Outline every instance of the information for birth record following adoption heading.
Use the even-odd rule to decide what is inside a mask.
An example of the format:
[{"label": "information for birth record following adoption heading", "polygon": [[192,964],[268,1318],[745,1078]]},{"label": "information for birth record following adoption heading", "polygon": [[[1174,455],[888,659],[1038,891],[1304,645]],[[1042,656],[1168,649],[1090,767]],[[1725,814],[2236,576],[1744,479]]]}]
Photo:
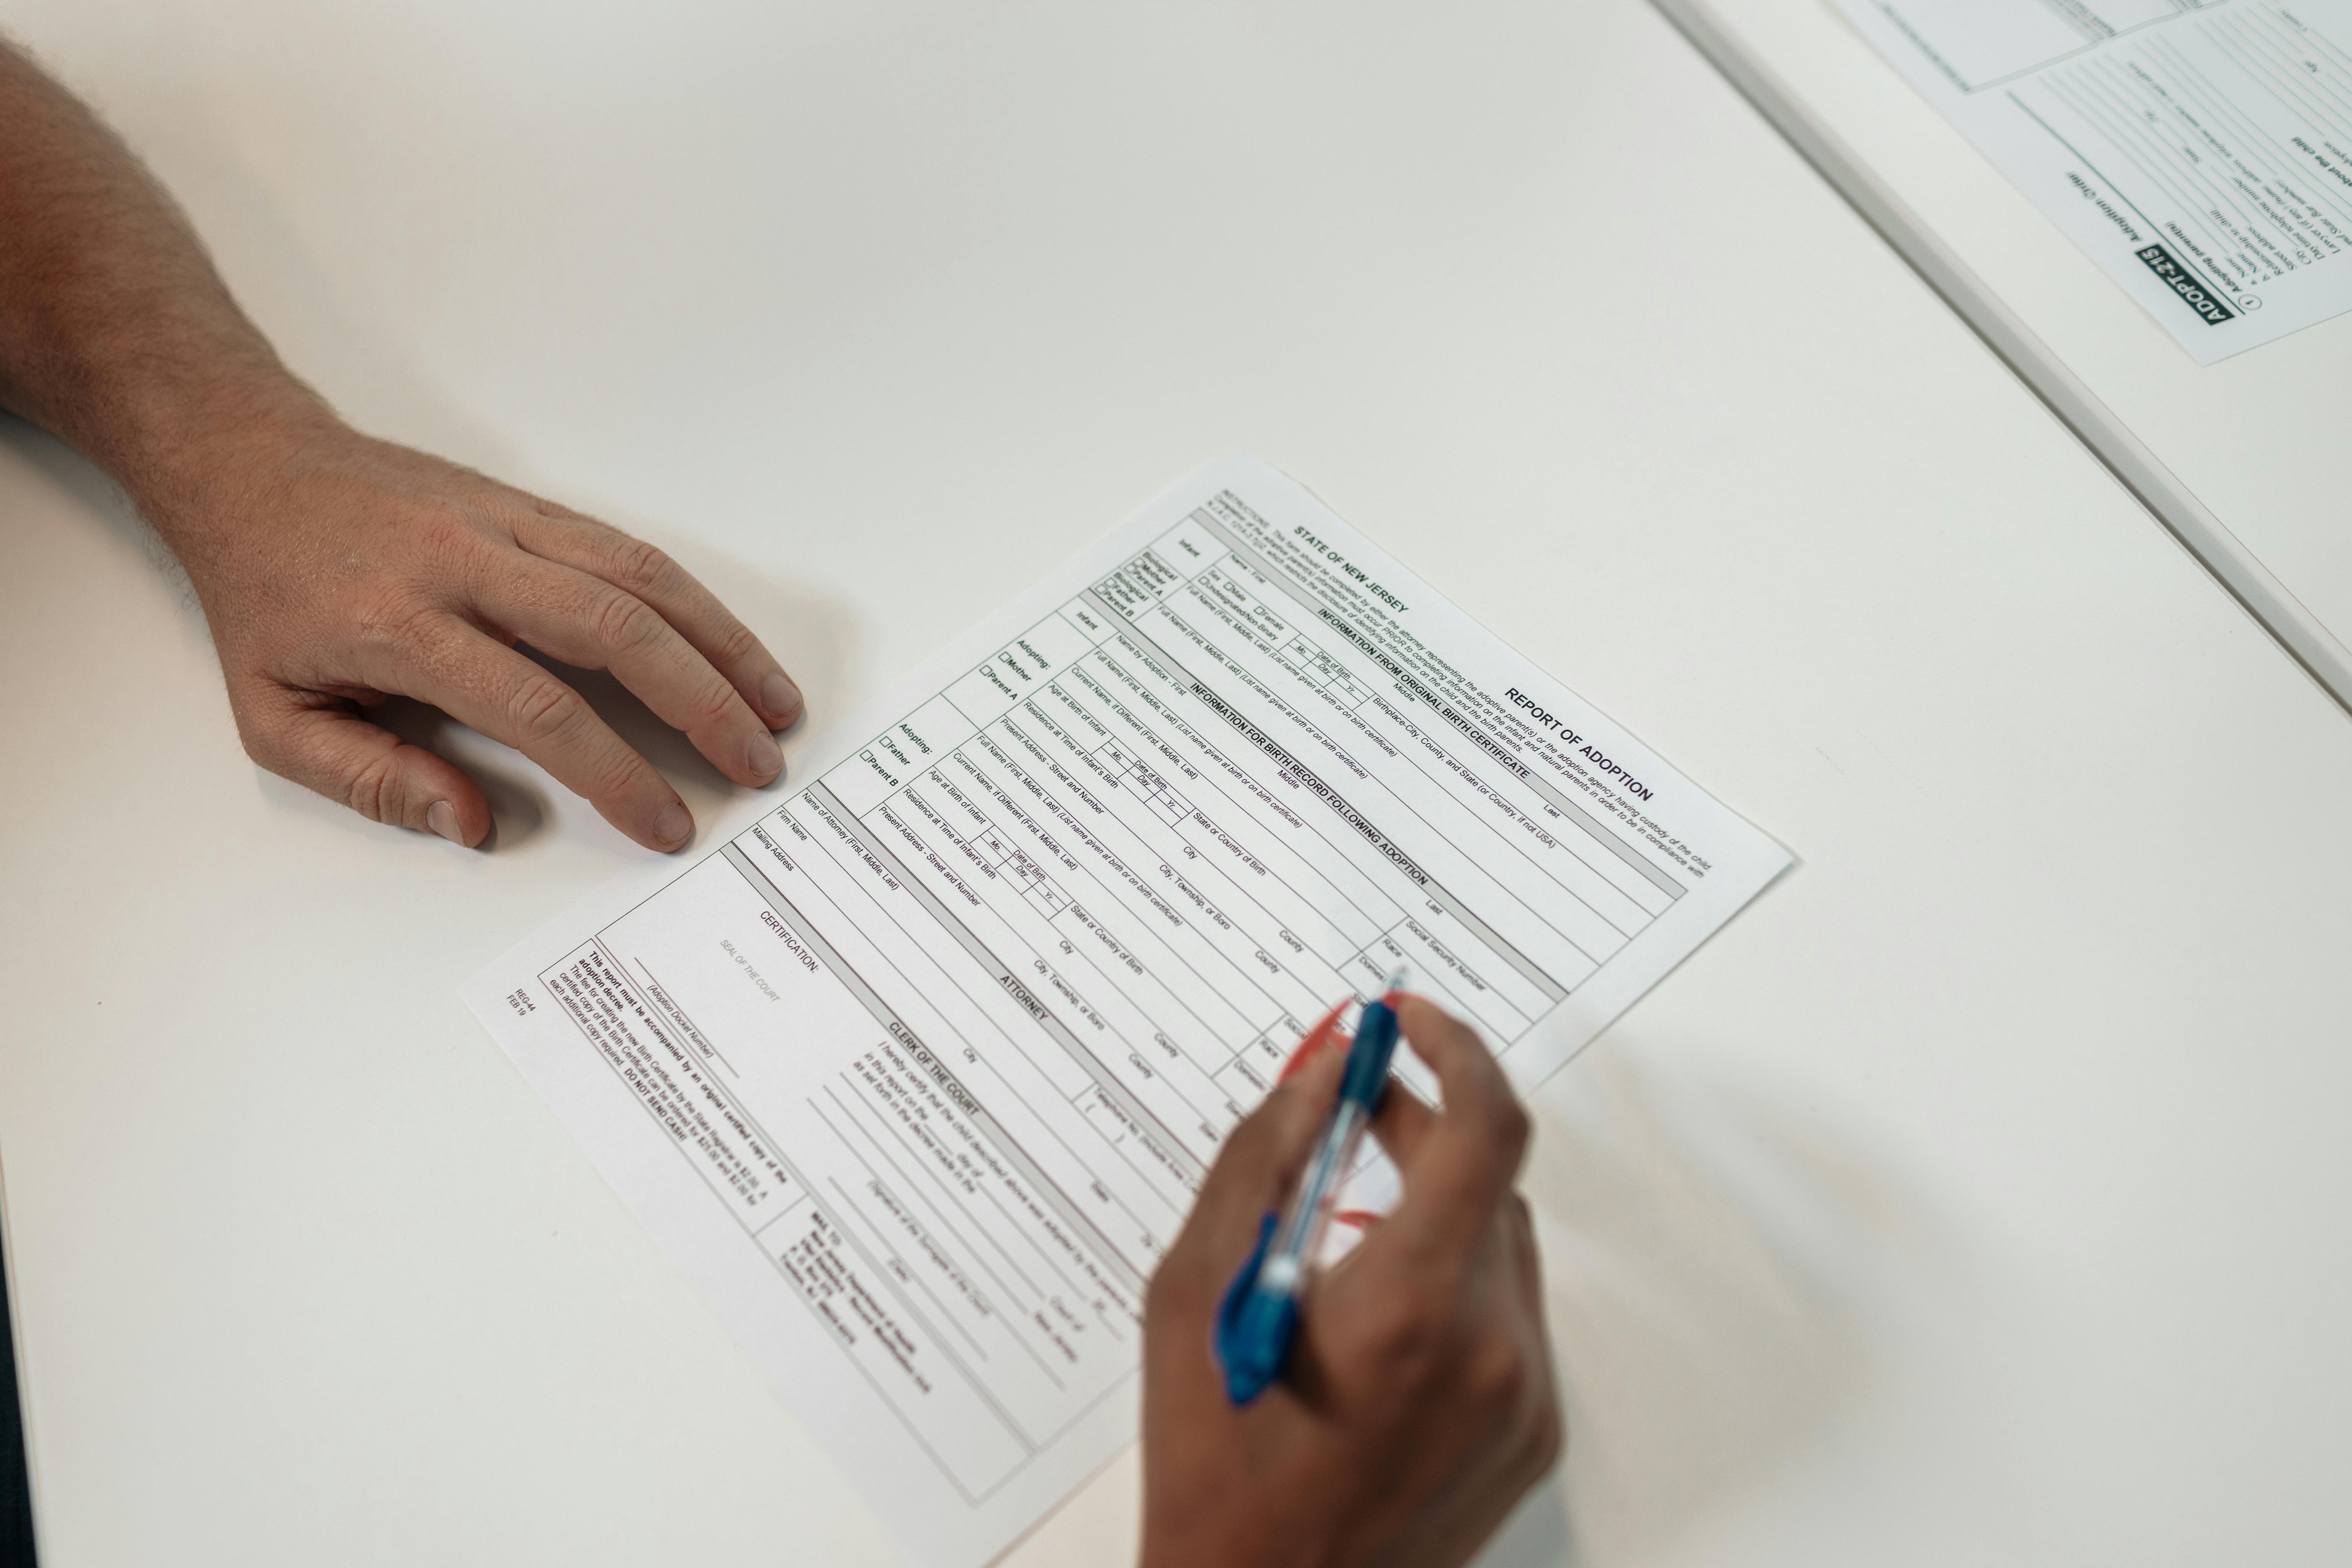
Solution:
[{"label": "information for birth record following adoption heading", "polygon": [[1331,1005],[1409,963],[1415,988],[1475,1025],[1523,1087],[1543,1079],[1725,922],[1790,862],[1785,852],[1408,574],[1288,479],[1240,457],[1208,466],[868,710],[806,782],[684,872],[555,924],[472,983],[467,1000],[918,1562],[970,1566],[993,1558],[1135,1436],[1142,1289],[1228,1131],[1268,1091],[1294,1043]]}]

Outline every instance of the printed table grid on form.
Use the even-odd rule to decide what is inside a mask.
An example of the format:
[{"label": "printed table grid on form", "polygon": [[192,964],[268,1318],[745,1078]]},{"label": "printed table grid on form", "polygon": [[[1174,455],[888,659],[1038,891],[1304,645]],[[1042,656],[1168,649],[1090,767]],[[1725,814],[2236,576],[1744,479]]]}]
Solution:
[{"label": "printed table grid on form", "polygon": [[[1501,1053],[1685,894],[1685,883],[1604,825],[1609,793],[1579,803],[1515,759],[1545,731],[1303,563],[1298,547],[1228,493],[1199,510],[541,976],[552,994],[966,1497],[981,1499],[1133,1371],[1141,1289],[1224,1134],[1269,1089],[1296,1040],[1340,995],[1370,993],[1402,962],[1432,999],[1477,1024]],[[820,1083],[763,1093],[696,1023],[664,969],[711,946],[725,949],[771,1002],[789,995],[799,1034],[868,1041]],[[721,931],[772,936],[754,955]]]}]

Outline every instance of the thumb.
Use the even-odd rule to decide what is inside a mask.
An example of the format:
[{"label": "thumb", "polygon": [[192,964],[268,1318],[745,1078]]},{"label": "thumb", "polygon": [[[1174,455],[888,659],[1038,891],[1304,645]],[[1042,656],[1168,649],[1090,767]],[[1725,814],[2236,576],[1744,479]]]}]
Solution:
[{"label": "thumb", "polygon": [[482,792],[464,772],[428,750],[404,742],[347,705],[314,706],[308,694],[278,688],[262,700],[250,721],[240,704],[240,727],[248,753],[266,769],[348,806],[372,820],[433,833],[467,847],[478,844],[491,827],[490,811]]}]

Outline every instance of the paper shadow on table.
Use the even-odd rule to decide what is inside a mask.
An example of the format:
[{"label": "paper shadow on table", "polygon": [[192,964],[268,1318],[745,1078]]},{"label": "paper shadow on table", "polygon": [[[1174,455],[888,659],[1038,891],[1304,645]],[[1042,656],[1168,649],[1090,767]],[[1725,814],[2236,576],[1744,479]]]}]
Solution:
[{"label": "paper shadow on table", "polygon": [[1625,1040],[1612,1037],[1586,1052],[1537,1103],[1539,1129],[1523,1185],[1538,1217],[1549,1317],[1570,1434],[1566,1459],[1479,1557],[1481,1568],[1655,1562],[1714,1510],[1765,1482],[1863,1394],[1873,1374],[1859,1303],[1841,1298],[1839,1284],[1896,1236],[1914,1240],[1937,1229],[1872,1161],[1823,1142],[1817,1122],[1647,1068]]}]

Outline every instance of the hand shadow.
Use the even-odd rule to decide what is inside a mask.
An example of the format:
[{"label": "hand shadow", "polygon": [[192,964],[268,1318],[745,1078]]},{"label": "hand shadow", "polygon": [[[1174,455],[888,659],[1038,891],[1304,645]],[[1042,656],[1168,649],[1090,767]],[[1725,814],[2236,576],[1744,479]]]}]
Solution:
[{"label": "hand shadow", "polygon": [[1533,1103],[1539,1129],[1523,1184],[1536,1215],[1568,1438],[1564,1461],[1520,1508],[1477,1560],[1486,1568],[1656,1562],[1706,1515],[1764,1481],[1863,1394],[1872,1375],[1861,1304],[1840,1297],[1877,1254],[1948,1240],[1919,1205],[1896,1192],[1879,1163],[1823,1139],[1817,1120],[1649,1068],[1621,1033],[1596,1045]]}]

